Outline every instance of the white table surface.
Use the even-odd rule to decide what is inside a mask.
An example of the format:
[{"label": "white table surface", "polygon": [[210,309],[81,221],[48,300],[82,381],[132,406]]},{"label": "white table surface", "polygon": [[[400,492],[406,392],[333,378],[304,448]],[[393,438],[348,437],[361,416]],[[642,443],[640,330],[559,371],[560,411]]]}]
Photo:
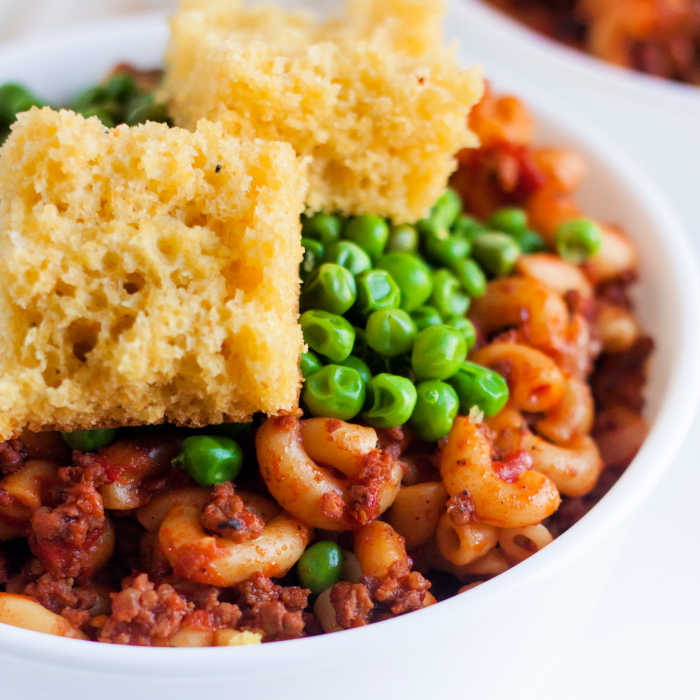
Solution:
[{"label": "white table surface", "polygon": [[[697,652],[700,629],[700,541],[698,523],[700,484],[700,419],[696,419],[691,435],[658,491],[634,519],[608,588],[586,626],[580,630],[578,643],[550,669],[551,691],[538,691],[540,698],[671,698],[680,700],[700,698],[700,659]],[[605,76],[597,76],[548,59],[541,50],[469,27],[462,28],[470,55],[478,57],[482,50],[492,57],[494,42],[502,41],[502,68],[517,66],[517,81],[536,81],[536,88],[546,88],[570,108],[581,112],[636,157],[640,165],[655,178],[682,215],[700,253],[700,88],[696,99],[648,94],[634,86],[625,87]],[[24,0],[0,0],[0,40],[16,37],[22,33],[121,11],[134,11],[172,7],[172,0]]]}]

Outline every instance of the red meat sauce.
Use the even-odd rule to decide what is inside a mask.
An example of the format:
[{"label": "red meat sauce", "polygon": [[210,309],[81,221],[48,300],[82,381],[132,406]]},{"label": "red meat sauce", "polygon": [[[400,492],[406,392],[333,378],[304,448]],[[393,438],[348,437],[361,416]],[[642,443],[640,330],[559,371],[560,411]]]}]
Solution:
[{"label": "red meat sauce", "polygon": [[238,543],[253,539],[261,535],[265,525],[264,520],[245,506],[243,500],[235,494],[233,483],[227,482],[215,486],[209,503],[205,506],[201,518],[202,527],[210,533],[220,535],[234,542]]},{"label": "red meat sauce", "polygon": [[[393,429],[379,432],[379,448],[372,450],[364,457],[357,476],[349,480],[348,497],[345,501],[340,494],[329,492],[322,499],[321,508],[324,516],[338,520],[344,519],[358,528],[379,517],[381,504],[379,497],[381,490],[388,481],[401,452],[406,439],[402,429]],[[341,425],[340,421],[328,420],[329,431],[333,431],[335,424]]]},{"label": "red meat sauce", "polygon": [[61,577],[89,577],[93,572],[92,562],[101,536],[105,534],[108,527],[101,496],[93,484],[84,480],[66,487],[61,495],[59,504],[54,507],[43,506],[36,510],[32,516],[29,543],[31,549],[47,570]]},{"label": "red meat sauce", "polygon": [[[8,442],[0,450],[4,475],[20,469],[28,458],[51,457],[65,461],[28,523],[26,562],[18,572],[0,549],[0,584],[9,592],[25,594],[67,620],[94,641],[136,645],[165,645],[182,628],[250,630],[260,632],[264,642],[291,639],[322,631],[311,609],[308,590],[292,585],[281,585],[260,574],[232,588],[224,589],[192,583],[187,577],[209,564],[200,552],[182,556],[174,572],[158,547],[155,534],[146,532],[131,512],[106,511],[100,490],[107,484],[140,480],[146,497],[161,490],[191,484],[181,471],[169,466],[180,445],[169,436],[152,436],[123,440],[92,453],[56,449],[53,440],[47,438],[41,450],[37,440],[29,448],[22,439]],[[350,486],[351,500],[344,506],[359,525],[378,515],[377,491],[398,458],[406,437],[401,429],[381,431],[380,448],[368,455],[355,483]],[[240,543],[258,536],[266,525],[261,517],[245,506],[231,482],[215,485],[200,515],[204,530]],[[394,572],[384,580],[367,579],[361,588],[371,599],[372,619],[381,619],[419,608],[429,585],[418,573]],[[107,565],[95,570],[95,554],[108,528],[116,532],[115,548]]]},{"label": "red meat sauce", "polygon": [[335,612],[336,623],[340,628],[347,629],[361,626],[420,609],[425,606],[425,599],[431,584],[419,571],[411,571],[407,566],[396,563],[390,569],[387,575],[381,578],[364,577],[360,583],[340,582],[332,587],[329,594],[330,602]]}]

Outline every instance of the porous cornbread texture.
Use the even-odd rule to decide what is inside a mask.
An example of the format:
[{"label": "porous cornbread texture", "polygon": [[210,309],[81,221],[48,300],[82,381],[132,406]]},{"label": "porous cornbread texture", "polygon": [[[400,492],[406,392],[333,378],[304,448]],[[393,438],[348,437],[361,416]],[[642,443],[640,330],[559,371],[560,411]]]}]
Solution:
[{"label": "porous cornbread texture", "polygon": [[322,23],[306,14],[290,14],[276,8],[244,8],[240,3],[188,1],[172,18],[164,94],[177,124],[192,129],[201,117],[221,122],[228,134],[289,142],[301,156],[310,156],[308,208],[352,214],[371,212],[402,222],[421,218],[441,193],[455,165],[454,153],[475,143],[464,118],[481,93],[482,83],[478,70],[460,70],[452,52],[441,47],[440,4],[421,0],[391,0],[386,9],[383,3],[353,0],[344,19]]},{"label": "porous cornbread texture", "polygon": [[169,421],[190,426],[244,420],[257,411],[275,413],[296,407],[300,381],[298,362],[302,341],[298,323],[298,267],[301,256],[299,219],[307,184],[303,167],[288,144],[238,140],[224,135],[221,126],[203,121],[194,133],[156,123],[108,130],[96,118],[86,119],[71,112],[34,109],[21,115],[0,154],[0,439],[7,439],[23,428],[68,430]]},{"label": "porous cornbread texture", "polygon": [[346,17],[339,20],[339,30],[348,29],[356,36],[370,37],[377,34],[390,42],[393,48],[418,57],[439,50],[443,41],[442,25],[446,6],[445,0],[348,0],[346,4]]}]

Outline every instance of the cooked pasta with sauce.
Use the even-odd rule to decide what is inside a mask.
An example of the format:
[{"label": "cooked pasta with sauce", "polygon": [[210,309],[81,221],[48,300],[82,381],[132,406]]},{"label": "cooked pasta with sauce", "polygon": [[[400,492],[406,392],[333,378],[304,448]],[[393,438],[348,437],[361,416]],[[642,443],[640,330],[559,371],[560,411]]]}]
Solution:
[{"label": "cooked pasta with sauce", "polygon": [[[635,316],[629,292],[638,272],[634,246],[619,226],[594,219],[578,208],[574,194],[588,170],[579,155],[555,143],[542,148],[532,142],[533,119],[520,99],[488,90],[468,119],[482,146],[461,152],[450,185],[425,219],[400,226],[370,212],[346,219],[332,212],[310,212],[302,220],[301,323],[307,350],[300,359],[304,384],[297,413],[193,430],[169,425],[20,434],[0,445],[0,622],[65,637],[121,644],[169,646],[240,646],[334,632],[409,613],[457,594],[462,595],[536,553],[587,513],[621,475],[644,440],[643,395],[646,361],[654,345]],[[150,96],[154,78],[123,66],[79,108],[111,123],[168,118]],[[115,80],[128,86],[128,107],[113,100]]]}]

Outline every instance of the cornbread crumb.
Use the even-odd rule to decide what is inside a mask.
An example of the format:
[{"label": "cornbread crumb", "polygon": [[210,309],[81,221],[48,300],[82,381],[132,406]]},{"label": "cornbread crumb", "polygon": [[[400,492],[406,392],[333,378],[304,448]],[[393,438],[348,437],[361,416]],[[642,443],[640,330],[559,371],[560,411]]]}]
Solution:
[{"label": "cornbread crumb", "polygon": [[202,120],[194,133],[156,123],[107,130],[96,118],[87,119],[68,111],[35,108],[20,116],[0,153],[0,317],[4,331],[0,340],[0,440],[8,439],[22,430],[75,429],[170,422],[195,426],[248,419],[256,410],[272,414],[296,408],[300,379],[297,361],[303,342],[298,324],[298,267],[301,257],[299,218],[307,185],[303,166],[288,144],[238,140],[224,135],[222,127]]},{"label": "cornbread crumb", "polygon": [[227,133],[245,137],[258,137],[290,143],[299,155],[310,157],[308,208],[352,214],[370,212],[389,217],[398,222],[422,218],[441,193],[455,167],[455,153],[476,143],[466,124],[466,115],[482,93],[482,82],[478,71],[459,69],[452,51],[442,48],[441,3],[428,0],[351,0],[346,18],[320,22],[307,13],[290,13],[274,8],[246,8],[239,2],[228,3],[187,0],[172,19],[163,95],[177,124],[192,129],[201,117],[222,123]]}]

